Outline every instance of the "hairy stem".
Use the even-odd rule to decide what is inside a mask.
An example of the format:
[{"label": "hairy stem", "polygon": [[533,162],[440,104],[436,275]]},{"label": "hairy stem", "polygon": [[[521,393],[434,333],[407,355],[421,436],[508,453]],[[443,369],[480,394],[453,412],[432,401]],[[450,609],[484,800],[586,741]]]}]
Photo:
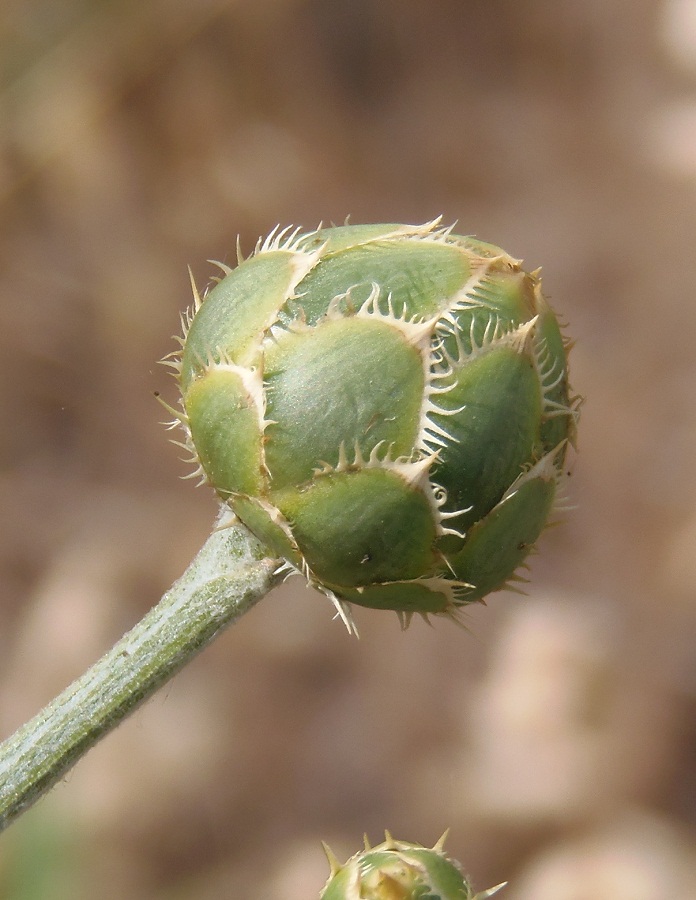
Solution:
[{"label": "hairy stem", "polygon": [[36,716],[0,745],[0,831],[6,827],[62,778],[84,754],[167,681],[224,628],[245,613],[276,584],[278,563],[241,523],[235,521],[222,527],[230,512],[223,508],[215,529],[184,574],[154,608],[103,657]]}]

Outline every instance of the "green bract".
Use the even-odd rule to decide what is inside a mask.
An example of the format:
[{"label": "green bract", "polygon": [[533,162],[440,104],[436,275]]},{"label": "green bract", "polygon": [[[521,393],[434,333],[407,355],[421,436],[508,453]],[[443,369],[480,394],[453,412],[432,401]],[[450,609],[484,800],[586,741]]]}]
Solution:
[{"label": "green bract", "polygon": [[567,349],[556,319],[541,293],[538,274],[524,273],[519,262],[495,246],[451,233],[434,222],[422,226],[378,225],[336,227],[305,234],[283,231],[259,243],[253,255],[225,274],[205,296],[186,319],[183,347],[175,362],[182,394],[187,442],[203,476],[254,534],[333,599],[344,619],[350,623],[349,604],[396,610],[406,622],[414,612],[454,614],[460,606],[520,579],[515,573],[538,539],[552,508],[568,441],[573,439],[577,404],[568,396]]},{"label": "green bract", "polygon": [[443,851],[444,835],[432,849],[416,844],[395,840],[387,833],[385,842],[373,848],[367,846],[343,865],[339,864],[330,849],[324,846],[331,868],[331,874],[320,896],[320,900],[485,900],[504,886],[500,885],[475,895],[457,864],[448,858]]}]

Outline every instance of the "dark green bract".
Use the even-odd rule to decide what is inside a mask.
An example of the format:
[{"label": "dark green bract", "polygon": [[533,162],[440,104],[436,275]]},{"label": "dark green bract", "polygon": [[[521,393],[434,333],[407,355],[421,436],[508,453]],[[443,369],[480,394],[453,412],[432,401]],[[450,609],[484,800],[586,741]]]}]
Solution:
[{"label": "dark green bract", "polygon": [[538,275],[527,273],[501,249],[429,224],[423,226],[379,225],[336,227],[306,234],[282,232],[259,244],[254,254],[219,280],[188,319],[183,351],[175,363],[182,392],[187,439],[203,475],[240,518],[276,554],[330,596],[349,623],[349,603],[396,610],[406,621],[413,612],[454,614],[460,606],[510,584],[543,529],[552,508],[568,442],[574,437],[577,404],[569,396],[566,346],[555,317],[541,293]]}]

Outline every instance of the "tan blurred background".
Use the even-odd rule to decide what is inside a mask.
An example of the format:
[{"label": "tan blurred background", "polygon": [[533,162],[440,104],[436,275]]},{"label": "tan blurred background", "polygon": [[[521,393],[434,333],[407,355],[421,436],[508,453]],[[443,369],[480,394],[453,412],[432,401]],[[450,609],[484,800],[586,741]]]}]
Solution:
[{"label": "tan blurred background", "polygon": [[507,900],[685,900],[696,897],[696,408],[696,0],[25,0],[3,0],[0,20],[0,731],[8,735],[132,626],[181,572],[206,535],[215,513],[214,498],[178,477],[187,472],[163,429],[154,390],[175,401],[175,385],[155,362],[172,349],[180,311],[190,302],[187,263],[203,287],[213,271],[205,259],[233,260],[237,233],[245,251],[277,223],[424,221],[438,215],[544,269],[546,290],[578,342],[572,356],[574,387],[587,397],[570,495],[579,507],[544,538],[527,599],[502,593],[469,613],[467,634],[446,621],[400,633],[395,616],[358,610],[361,641],[348,637],[325,600],[294,581],[268,598],[103,744],[0,841],[1,900],[214,900],[300,900],[316,897],[328,871],[318,842],[326,839],[342,859],[388,827],[399,837],[431,844],[450,825],[449,847],[481,888],[508,878]]}]

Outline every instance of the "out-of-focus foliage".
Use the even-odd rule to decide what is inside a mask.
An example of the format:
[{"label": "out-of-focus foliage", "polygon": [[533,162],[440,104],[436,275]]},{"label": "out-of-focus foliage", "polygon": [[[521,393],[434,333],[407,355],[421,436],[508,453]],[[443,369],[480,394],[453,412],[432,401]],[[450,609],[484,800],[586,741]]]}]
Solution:
[{"label": "out-of-focus foliage", "polygon": [[[327,876],[319,838],[346,859],[364,831],[377,836],[385,827],[427,845],[451,825],[449,847],[479,886],[509,880],[508,900],[568,900],[589,871],[594,899],[651,900],[694,896],[695,749],[696,436],[696,308],[690,289],[696,278],[696,11],[692,0],[589,0],[585,3],[499,0],[169,0],[105,2],[4,0],[0,25],[0,725],[8,734],[129,628],[184,568],[214,519],[214,500],[176,477],[188,472],[166,440],[153,391],[175,401],[175,387],[154,361],[167,353],[189,295],[187,263],[203,283],[210,258],[233,261],[236,233],[245,252],[278,222],[424,221],[437,215],[543,269],[553,307],[572,322],[574,387],[587,397],[572,497],[580,506],[542,540],[529,600],[503,594],[468,615],[469,634],[443,626],[399,632],[395,620],[357,611],[362,641],[350,640],[318,598],[294,582],[263,603],[89,757],[0,843],[0,895],[24,899],[17,882],[31,852],[81,899],[175,900],[239,895],[288,900],[316,895]],[[56,835],[47,854],[31,834]]]}]

